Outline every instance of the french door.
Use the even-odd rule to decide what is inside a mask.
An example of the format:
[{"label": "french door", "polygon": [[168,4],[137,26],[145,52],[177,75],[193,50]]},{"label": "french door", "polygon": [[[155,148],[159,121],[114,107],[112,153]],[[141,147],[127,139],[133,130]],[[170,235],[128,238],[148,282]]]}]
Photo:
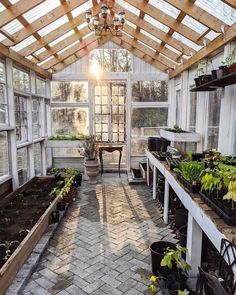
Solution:
[{"label": "french door", "polygon": [[94,86],[94,113],[95,117],[94,119],[95,129],[95,133],[98,139],[104,142],[113,142],[120,143],[125,142],[126,128],[126,114],[125,110],[126,104],[126,96],[125,98],[126,90],[126,84],[123,82],[108,82],[104,83],[99,83]]}]

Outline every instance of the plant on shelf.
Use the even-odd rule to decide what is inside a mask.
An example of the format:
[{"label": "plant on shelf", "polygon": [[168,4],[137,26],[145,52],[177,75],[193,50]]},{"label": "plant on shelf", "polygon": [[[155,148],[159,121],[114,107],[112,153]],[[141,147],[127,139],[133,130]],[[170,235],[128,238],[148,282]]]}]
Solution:
[{"label": "plant on shelf", "polygon": [[79,134],[65,135],[59,135],[51,136],[47,139],[52,140],[87,140],[88,138],[88,136],[81,133],[77,133]]},{"label": "plant on shelf", "polygon": [[172,127],[174,128],[164,128],[164,130],[176,133],[186,133],[188,132],[184,130],[176,124]]},{"label": "plant on shelf", "polygon": [[202,59],[204,60],[200,60],[198,64],[197,77],[193,80],[195,80],[196,87],[206,83],[212,80],[212,74],[209,74],[210,71],[209,68],[211,66],[213,70],[212,60],[210,59]]},{"label": "plant on shelf", "polygon": [[223,196],[223,200],[226,200],[231,201],[231,209],[233,210],[235,209],[234,204],[235,201],[236,203],[236,181],[230,181],[228,186],[228,190],[227,194]]},{"label": "plant on shelf", "polygon": [[236,72],[236,65],[235,61],[236,53],[236,47],[234,47],[232,51],[230,53],[226,58],[225,60],[221,62],[223,66],[218,68],[222,68],[223,72],[223,75],[225,75],[229,73],[230,72]]}]

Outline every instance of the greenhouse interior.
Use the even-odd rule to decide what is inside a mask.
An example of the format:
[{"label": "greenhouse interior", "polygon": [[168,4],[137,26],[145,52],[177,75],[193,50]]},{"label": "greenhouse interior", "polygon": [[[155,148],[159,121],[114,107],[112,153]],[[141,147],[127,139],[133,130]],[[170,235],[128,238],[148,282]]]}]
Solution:
[{"label": "greenhouse interior", "polygon": [[51,295],[123,295],[160,294],[181,295],[236,295],[236,0],[10,0],[0,0],[0,295]]}]

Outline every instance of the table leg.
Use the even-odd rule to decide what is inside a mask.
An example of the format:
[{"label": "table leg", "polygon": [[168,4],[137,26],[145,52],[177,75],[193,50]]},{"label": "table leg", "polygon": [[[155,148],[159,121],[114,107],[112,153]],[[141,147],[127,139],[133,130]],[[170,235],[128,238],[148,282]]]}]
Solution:
[{"label": "table leg", "polygon": [[150,185],[150,181],[149,176],[150,178],[149,167],[149,160],[147,156],[147,185],[149,186]]},{"label": "table leg", "polygon": [[119,178],[120,176],[120,167],[122,155],[122,150],[120,150],[119,161]]},{"label": "table leg", "polygon": [[163,215],[164,223],[168,224],[168,219],[169,203],[169,184],[167,180],[165,180],[165,185],[164,200],[164,211]]},{"label": "table leg", "polygon": [[99,153],[99,157],[101,166],[101,174],[103,174],[103,161],[102,152],[100,149]]},{"label": "table leg", "polygon": [[153,180],[153,198],[155,201],[156,197],[157,185],[157,169],[154,165]]}]

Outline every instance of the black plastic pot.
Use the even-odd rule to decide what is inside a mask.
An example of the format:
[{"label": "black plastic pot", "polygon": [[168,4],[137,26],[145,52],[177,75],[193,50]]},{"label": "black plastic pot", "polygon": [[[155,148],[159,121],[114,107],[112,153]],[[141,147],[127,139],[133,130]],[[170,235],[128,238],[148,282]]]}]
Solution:
[{"label": "black plastic pot", "polygon": [[59,222],[60,213],[57,209],[55,212],[54,210],[51,214],[51,223],[55,223]]},{"label": "black plastic pot", "polygon": [[81,173],[79,174],[75,177],[75,179],[77,186],[81,186],[82,182],[82,174]]},{"label": "black plastic pot", "polygon": [[148,147],[149,151],[161,151],[162,145],[162,141],[161,137],[148,137]]},{"label": "black plastic pot", "polygon": [[57,206],[57,210],[60,211],[64,211],[66,207],[66,206],[65,202],[58,202]]},{"label": "black plastic pot", "polygon": [[159,241],[152,243],[150,246],[151,254],[152,272],[154,275],[159,276],[160,274],[164,276],[168,276],[168,274],[172,271],[166,267],[162,267],[161,264],[161,262],[168,248],[175,249],[176,247],[176,245],[170,242],[164,241]]},{"label": "black plastic pot", "polygon": [[211,81],[212,79],[212,75],[201,75],[200,77],[199,75],[200,83],[201,85]]},{"label": "black plastic pot", "polygon": [[230,72],[228,67],[226,66],[220,66],[219,68],[221,72],[222,76],[228,75]]},{"label": "black plastic pot", "polygon": [[54,176],[57,181],[62,180],[62,178],[61,173],[55,173]]},{"label": "black plastic pot", "polygon": [[200,79],[201,78],[198,77],[194,78],[194,79],[196,87],[200,86]]},{"label": "black plastic pot", "polygon": [[187,210],[183,207],[177,207],[175,210],[175,225],[177,229],[178,227],[178,229],[183,226],[187,224],[188,218],[188,210]]}]

